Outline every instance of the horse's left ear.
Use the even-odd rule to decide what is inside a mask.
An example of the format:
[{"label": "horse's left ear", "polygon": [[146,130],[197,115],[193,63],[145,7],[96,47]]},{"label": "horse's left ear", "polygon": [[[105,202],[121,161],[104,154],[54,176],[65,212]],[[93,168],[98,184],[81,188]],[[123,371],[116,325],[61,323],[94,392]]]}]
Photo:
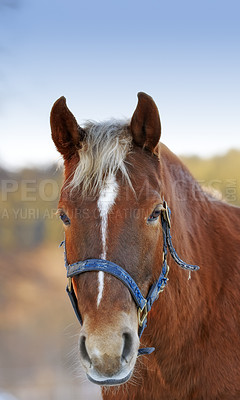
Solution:
[{"label": "horse's left ear", "polygon": [[77,151],[81,147],[81,143],[84,138],[85,132],[80,127],[77,122],[74,116],[68,108],[66,104],[66,99],[62,96],[55,102],[52,108],[50,117],[50,121],[52,133],[52,138],[57,149],[63,156],[65,160],[70,159]]},{"label": "horse's left ear", "polygon": [[153,152],[157,145],[159,141],[161,134],[161,126],[159,114],[158,109],[153,99],[145,93],[141,92],[138,95],[138,103],[135,111],[132,117],[131,122],[131,129],[133,137],[134,142],[139,146],[146,148]]}]

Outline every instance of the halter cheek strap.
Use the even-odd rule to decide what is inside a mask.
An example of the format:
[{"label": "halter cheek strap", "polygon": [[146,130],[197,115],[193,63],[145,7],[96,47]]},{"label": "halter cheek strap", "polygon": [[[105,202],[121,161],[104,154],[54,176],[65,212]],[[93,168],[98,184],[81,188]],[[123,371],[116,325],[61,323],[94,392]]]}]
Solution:
[{"label": "halter cheek strap", "polygon": [[[65,244],[64,240],[60,245],[60,246],[64,245],[64,251],[65,265],[67,270],[68,284],[66,289],[76,315],[81,325],[82,325],[82,318],[79,310],[76,296],[72,284],[72,277],[85,272],[96,271],[100,271],[108,273],[114,276],[122,282],[129,290],[136,304],[138,312],[138,319],[139,327],[138,334],[140,338],[147,325],[147,315],[156,299],[166,286],[168,279],[169,266],[167,264],[167,252],[168,248],[173,259],[180,267],[189,271],[189,272],[199,270],[198,266],[188,264],[181,260],[173,247],[170,233],[171,221],[170,223],[171,212],[164,200],[161,214],[161,218],[163,237],[163,259],[162,270],[158,280],[151,286],[146,299],[142,294],[138,286],[128,272],[118,265],[110,261],[101,259],[88,259],[83,261],[79,261],[68,265]],[[138,350],[138,355],[149,354],[155,350],[154,346],[149,348],[142,348]]]}]

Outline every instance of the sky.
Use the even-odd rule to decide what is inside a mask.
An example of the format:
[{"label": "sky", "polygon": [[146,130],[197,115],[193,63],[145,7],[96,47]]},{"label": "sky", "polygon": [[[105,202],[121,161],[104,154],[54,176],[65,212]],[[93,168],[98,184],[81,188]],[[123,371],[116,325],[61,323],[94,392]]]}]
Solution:
[{"label": "sky", "polygon": [[100,121],[112,118],[131,118],[137,103],[137,93],[142,90],[153,97],[159,109],[162,126],[162,141],[175,153],[183,155],[198,155],[204,157],[227,152],[231,148],[240,148],[240,0],[147,0],[97,0],[0,0],[0,166],[12,169],[48,165],[60,158],[51,140],[49,121],[50,110],[55,100],[63,95],[67,98],[67,104],[81,125],[88,119]]}]

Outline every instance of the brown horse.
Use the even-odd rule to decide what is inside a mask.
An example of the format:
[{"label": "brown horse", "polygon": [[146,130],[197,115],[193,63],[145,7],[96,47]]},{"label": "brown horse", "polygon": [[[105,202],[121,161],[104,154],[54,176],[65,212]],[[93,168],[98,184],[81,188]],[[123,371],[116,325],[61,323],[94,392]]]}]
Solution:
[{"label": "brown horse", "polygon": [[55,102],[51,114],[52,139],[64,159],[65,177],[59,204],[59,214],[64,224],[67,264],[76,263],[80,260],[106,259],[122,267],[134,280],[145,298],[161,272],[163,261],[163,227],[160,216],[164,198],[168,202],[171,212],[171,234],[174,245],[181,258],[200,266],[200,270],[191,274],[178,267],[168,254],[167,261],[170,268],[168,284],[148,314],[148,325],[141,338],[141,346],[154,346],[156,350],[152,354],[139,357],[138,315],[135,302],[128,288],[121,280],[109,273],[98,270],[74,275],[70,283],[77,302],[75,306],[82,320],[80,336],[80,359],[89,379],[102,386],[111,385],[102,389],[103,399],[174,400],[215,400],[240,399],[240,209],[212,198],[202,190],[184,165],[167,147],[160,143],[161,128],[158,110],[151,97],[143,93],[138,94],[138,104],[131,121],[89,122],[81,129],[68,108],[64,96]]}]

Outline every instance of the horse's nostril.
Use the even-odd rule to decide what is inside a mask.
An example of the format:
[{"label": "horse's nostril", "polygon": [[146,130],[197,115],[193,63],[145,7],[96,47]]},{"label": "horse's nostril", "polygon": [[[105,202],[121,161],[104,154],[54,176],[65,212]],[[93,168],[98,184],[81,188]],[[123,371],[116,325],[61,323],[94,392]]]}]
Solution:
[{"label": "horse's nostril", "polygon": [[123,343],[122,360],[126,361],[124,362],[129,362],[129,359],[132,352],[132,348],[133,342],[131,334],[127,333],[124,333],[123,336]]},{"label": "horse's nostril", "polygon": [[91,365],[91,360],[88,354],[86,347],[86,338],[85,336],[81,336],[80,341],[80,351],[82,359],[86,361]]}]

